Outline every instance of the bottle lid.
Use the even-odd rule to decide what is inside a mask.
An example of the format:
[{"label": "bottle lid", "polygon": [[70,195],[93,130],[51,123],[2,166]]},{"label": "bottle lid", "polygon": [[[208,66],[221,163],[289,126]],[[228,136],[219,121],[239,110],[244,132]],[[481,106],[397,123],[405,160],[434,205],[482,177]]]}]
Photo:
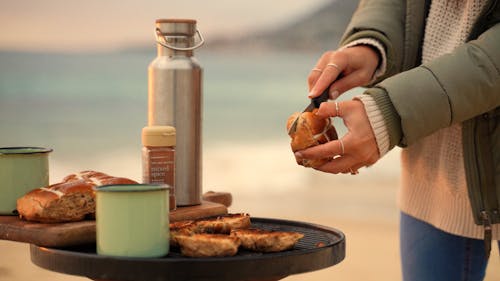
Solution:
[{"label": "bottle lid", "polygon": [[176,131],[174,127],[170,126],[147,126],[142,129],[142,144],[145,146],[176,146]]},{"label": "bottle lid", "polygon": [[156,19],[156,28],[160,31],[162,36],[186,36],[193,37],[196,33],[196,20],[190,19]]}]

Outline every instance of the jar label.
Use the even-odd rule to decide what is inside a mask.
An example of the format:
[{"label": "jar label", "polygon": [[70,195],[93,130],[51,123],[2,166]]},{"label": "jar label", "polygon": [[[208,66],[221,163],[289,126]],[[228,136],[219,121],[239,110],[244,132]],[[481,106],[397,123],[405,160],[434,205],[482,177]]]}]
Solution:
[{"label": "jar label", "polygon": [[167,184],[174,188],[175,160],[175,151],[173,148],[161,147],[156,147],[148,150],[143,154],[143,182],[147,183],[160,184]]}]

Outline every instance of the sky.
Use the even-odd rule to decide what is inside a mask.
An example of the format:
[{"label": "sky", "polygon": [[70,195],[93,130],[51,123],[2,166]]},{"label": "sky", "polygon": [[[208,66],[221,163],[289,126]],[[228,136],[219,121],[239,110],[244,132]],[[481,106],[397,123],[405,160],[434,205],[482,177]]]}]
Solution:
[{"label": "sky", "polygon": [[206,39],[222,36],[229,36],[281,25],[316,9],[331,0],[172,0],[87,0],[83,1],[67,0],[0,0],[0,50],[58,51],[69,52],[111,50],[146,44],[154,40],[154,21],[159,18],[189,18],[198,20],[198,27]]}]

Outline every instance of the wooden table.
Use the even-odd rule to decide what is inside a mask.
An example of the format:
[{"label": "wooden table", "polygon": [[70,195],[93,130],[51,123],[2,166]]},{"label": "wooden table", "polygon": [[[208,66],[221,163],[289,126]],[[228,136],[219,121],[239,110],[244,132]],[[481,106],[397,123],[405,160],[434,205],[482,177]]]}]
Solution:
[{"label": "wooden table", "polygon": [[[22,220],[15,216],[0,216],[0,239],[28,243],[48,247],[59,247],[86,244],[95,242],[96,229],[94,220],[86,220],[77,222],[63,223],[46,223],[30,222]],[[221,204],[207,201],[203,201],[201,205],[177,208],[169,214],[170,221],[175,221],[227,214],[228,211],[226,206]]]}]

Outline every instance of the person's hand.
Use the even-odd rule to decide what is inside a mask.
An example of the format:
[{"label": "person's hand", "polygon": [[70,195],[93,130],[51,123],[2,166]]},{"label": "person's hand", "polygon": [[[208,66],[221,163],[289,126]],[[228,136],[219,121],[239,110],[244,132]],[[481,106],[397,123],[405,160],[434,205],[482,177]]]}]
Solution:
[{"label": "person's hand", "polygon": [[323,102],[317,111],[317,115],[324,118],[335,117],[337,116],[342,118],[348,130],[348,131],[341,139],[332,141],[303,150],[296,152],[295,156],[300,164],[302,159],[320,159],[329,157],[334,158],[329,162],[315,169],[335,174],[340,173],[346,173],[357,174],[357,170],[362,167],[372,165],[380,158],[377,143],[363,105],[361,101],[357,100],[352,101],[334,102]]},{"label": "person's hand", "polygon": [[355,87],[366,85],[370,82],[379,63],[379,55],[372,47],[362,45],[347,48],[337,51],[329,51],[324,53],[318,61],[308,77],[309,94],[308,95],[309,98],[318,97],[330,84],[330,99],[335,99],[344,92]]}]

